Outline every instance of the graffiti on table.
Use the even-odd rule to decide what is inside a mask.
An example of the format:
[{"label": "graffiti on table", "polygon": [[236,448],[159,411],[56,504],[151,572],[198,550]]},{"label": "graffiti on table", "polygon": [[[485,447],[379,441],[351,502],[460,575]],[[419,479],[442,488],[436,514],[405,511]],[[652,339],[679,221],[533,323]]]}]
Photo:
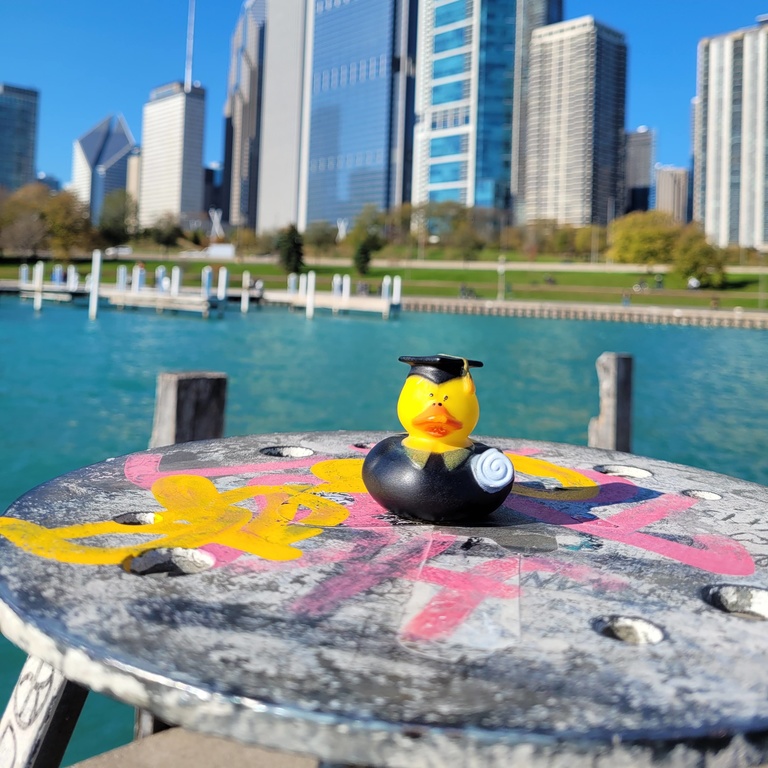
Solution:
[{"label": "graffiti on table", "polygon": [[[342,567],[323,583],[322,596],[307,597],[294,608],[323,613],[352,595],[394,576],[412,578],[418,569],[420,582],[435,576],[424,564],[448,548],[458,538],[452,534],[433,535],[429,530],[411,540],[403,540],[403,530],[414,526],[393,526],[382,509],[367,494],[361,478],[362,458],[311,457],[227,466],[163,471],[160,454],[140,454],[128,457],[123,472],[131,484],[150,491],[154,503],[146,505],[152,521],[140,528],[146,540],[135,544],[137,529],[112,520],[51,528],[12,518],[0,518],[0,534],[32,554],[64,562],[94,565],[125,564],[142,552],[160,547],[203,548],[215,556],[219,566],[238,560],[245,554],[259,558],[248,565],[256,571],[280,562],[299,561],[302,566],[341,563]],[[544,523],[583,538],[592,549],[611,541],[699,569],[725,575],[748,575],[754,571],[754,562],[741,542],[709,532],[674,538],[642,529],[683,514],[699,501],[693,497],[649,491],[624,478],[560,466],[534,456],[532,450],[509,453],[520,477],[503,509],[523,519]],[[345,545],[302,548],[302,543],[340,525],[367,532],[347,539]],[[220,491],[213,479],[247,477],[243,486]],[[98,538],[105,535],[131,536],[131,544],[110,547]]]},{"label": "graffiti on table", "polygon": [[[145,542],[107,547],[97,541],[99,537],[109,535],[134,538],[137,528],[111,520],[50,528],[14,518],[0,518],[0,534],[28,552],[61,562],[94,565],[129,565],[132,558],[146,551],[162,547],[197,548],[207,545],[220,545],[272,561],[282,561],[300,558],[302,553],[295,545],[322,532],[325,527],[340,525],[348,516],[348,509],[331,496],[335,486],[354,487],[354,477],[346,476],[347,466],[334,467],[338,460],[317,463],[311,468],[315,483],[293,483],[290,477],[280,476],[281,482],[266,485],[252,484],[220,492],[210,479],[192,473],[162,475],[151,484],[151,493],[160,509],[146,509],[151,515],[139,531],[148,538]],[[242,502],[251,502],[255,508],[239,506]]]}]

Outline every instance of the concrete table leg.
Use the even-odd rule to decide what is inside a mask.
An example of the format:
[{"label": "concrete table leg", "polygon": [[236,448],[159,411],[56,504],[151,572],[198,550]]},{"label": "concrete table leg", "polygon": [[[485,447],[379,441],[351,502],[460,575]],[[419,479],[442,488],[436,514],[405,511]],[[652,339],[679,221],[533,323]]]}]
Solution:
[{"label": "concrete table leg", "polygon": [[88,693],[87,689],[66,679],[49,665],[36,657],[30,656],[25,663],[0,723],[0,768],[58,768],[78,719]]}]

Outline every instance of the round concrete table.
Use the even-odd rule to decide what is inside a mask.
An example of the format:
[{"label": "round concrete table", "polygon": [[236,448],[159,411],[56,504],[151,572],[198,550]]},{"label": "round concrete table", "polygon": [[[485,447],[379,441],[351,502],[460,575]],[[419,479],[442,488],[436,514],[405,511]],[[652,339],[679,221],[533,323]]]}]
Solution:
[{"label": "round concrete table", "polygon": [[397,767],[680,765],[756,765],[768,759],[768,596],[768,488],[716,474],[633,455],[528,440],[481,438],[511,455],[518,476],[505,507],[474,527],[444,527],[402,521],[386,513],[368,497],[359,477],[363,456],[381,433],[334,432],[254,436],[184,444],[108,460],[41,485],[17,501],[0,520],[0,629],[10,640],[76,683],[151,711],[168,722],[246,742],[314,755],[326,761]]}]

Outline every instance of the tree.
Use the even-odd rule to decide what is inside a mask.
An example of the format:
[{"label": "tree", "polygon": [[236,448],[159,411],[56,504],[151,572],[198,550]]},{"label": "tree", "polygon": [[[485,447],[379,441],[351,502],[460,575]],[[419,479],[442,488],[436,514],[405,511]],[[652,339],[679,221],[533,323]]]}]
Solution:
[{"label": "tree", "polygon": [[286,273],[297,273],[301,271],[304,265],[303,258],[303,240],[295,225],[293,224],[279,231],[277,246],[281,263]]},{"label": "tree", "polygon": [[37,251],[44,246],[47,234],[44,212],[51,192],[47,186],[39,183],[33,183],[20,188],[4,198],[0,207],[0,248],[22,255],[36,255]]},{"label": "tree", "polygon": [[353,262],[357,272],[361,275],[365,275],[369,272],[372,252],[380,248],[379,240],[374,235],[370,235],[358,244],[353,257]]},{"label": "tree", "polygon": [[75,248],[84,249],[88,248],[91,230],[88,207],[69,191],[61,191],[49,197],[43,213],[52,250],[64,258],[68,258]]},{"label": "tree", "polygon": [[176,245],[178,240],[183,234],[177,219],[174,215],[169,213],[157,220],[151,230],[151,234],[153,241],[164,247],[164,252],[167,253],[169,248]]},{"label": "tree", "polygon": [[4,225],[0,233],[0,249],[24,256],[35,256],[38,250],[42,245],[46,236],[46,229],[45,224],[40,214],[31,212],[22,214],[9,223]]},{"label": "tree", "polygon": [[326,221],[314,221],[308,225],[304,233],[304,242],[313,247],[321,253],[326,252],[335,245],[337,236],[337,227]]},{"label": "tree", "polygon": [[118,245],[125,242],[136,234],[138,223],[138,208],[134,199],[123,189],[117,189],[105,196],[98,227],[99,232],[108,245]]},{"label": "tree", "polygon": [[581,256],[590,256],[594,249],[597,253],[601,253],[605,250],[607,243],[607,230],[603,227],[596,225],[591,225],[579,228],[575,231],[574,242],[574,249],[575,253]]},{"label": "tree", "polygon": [[466,220],[459,220],[450,236],[450,244],[457,249],[462,259],[467,260],[475,260],[483,247],[484,243],[482,239],[477,234],[471,222]]},{"label": "tree", "polygon": [[634,212],[615,220],[612,225],[612,245],[607,254],[608,258],[618,262],[648,264],[664,264],[672,261],[675,244],[681,229],[668,214],[657,211],[638,212]]},{"label": "tree", "polygon": [[384,235],[386,221],[383,213],[374,205],[366,205],[361,211],[356,220],[346,239],[356,251],[365,242],[372,253],[379,250],[384,246],[386,242]]},{"label": "tree", "polygon": [[721,289],[726,283],[725,268],[726,255],[723,250],[715,247],[708,243],[704,234],[696,224],[692,224],[685,227],[680,234],[674,250],[674,269],[684,279],[695,278],[699,281],[701,288]]}]

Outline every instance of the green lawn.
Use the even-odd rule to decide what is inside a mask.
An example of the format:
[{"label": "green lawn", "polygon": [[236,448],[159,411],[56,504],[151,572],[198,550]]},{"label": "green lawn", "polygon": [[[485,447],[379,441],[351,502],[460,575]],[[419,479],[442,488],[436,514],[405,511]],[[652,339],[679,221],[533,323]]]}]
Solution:
[{"label": "green lawn", "polygon": [[[619,303],[624,293],[628,291],[632,305],[696,306],[709,307],[715,297],[721,307],[741,306],[747,308],[758,308],[760,283],[757,275],[733,274],[729,276],[729,287],[720,291],[688,291],[682,278],[674,274],[664,275],[663,289],[657,289],[654,279],[643,266],[634,273],[553,272],[547,273],[508,269],[505,275],[507,299]],[[354,286],[360,280],[367,281],[373,290],[377,289],[385,275],[402,276],[404,294],[458,298],[462,285],[473,291],[478,298],[496,299],[498,287],[498,277],[495,271],[474,269],[470,266],[457,270],[431,269],[421,260],[416,267],[406,266],[399,268],[374,268],[364,277],[357,275],[351,267],[315,266],[318,290],[329,290],[333,274],[351,274]],[[287,278],[279,265],[267,263],[251,264],[227,263],[231,286],[240,286],[243,271],[248,271],[253,279],[262,278],[267,289],[285,288]],[[199,285],[203,267],[210,263],[214,270],[214,282],[221,263],[189,259],[173,260],[158,258],[144,259],[148,285],[153,285],[155,268],[162,263],[169,273],[174,263],[182,266],[184,285]],[[124,264],[131,273],[132,261],[104,261],[102,265],[102,282],[115,283],[118,265]],[[16,279],[20,260],[3,258],[0,262],[0,279]],[[89,271],[90,261],[75,262],[82,277]],[[50,276],[50,266],[46,265],[46,278]],[[644,283],[646,287],[640,291],[633,290]]]}]

